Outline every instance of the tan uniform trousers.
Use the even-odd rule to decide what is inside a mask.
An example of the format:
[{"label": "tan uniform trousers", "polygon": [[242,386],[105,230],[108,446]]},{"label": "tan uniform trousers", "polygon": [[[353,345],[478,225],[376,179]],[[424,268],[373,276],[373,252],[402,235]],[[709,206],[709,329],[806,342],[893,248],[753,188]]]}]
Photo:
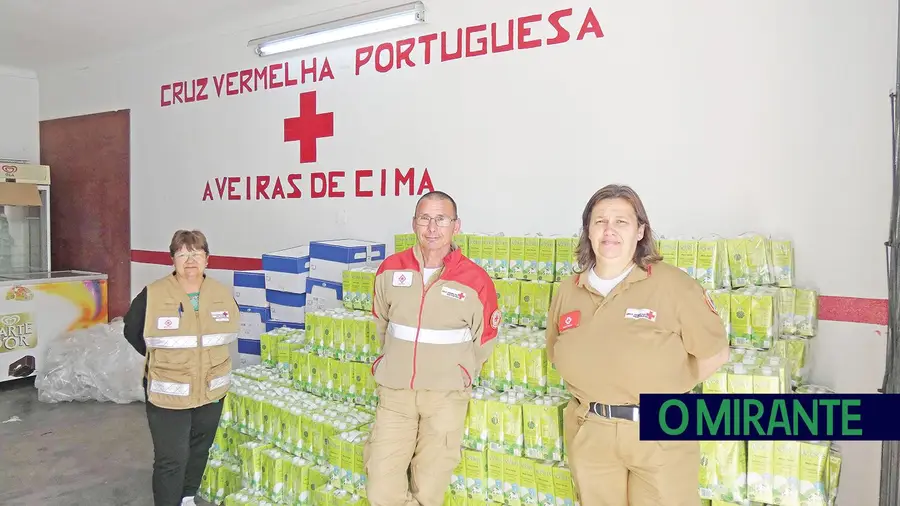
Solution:
[{"label": "tan uniform trousers", "polygon": [[581,506],[701,506],[698,488],[700,457],[699,443],[684,441],[640,441],[638,422],[602,417],[588,412],[589,407],[574,400],[567,406],[564,415],[566,446],[569,464],[580,500]]},{"label": "tan uniform trousers", "polygon": [[466,391],[441,392],[437,391],[397,390],[378,387],[379,402],[372,431],[364,449],[364,465],[367,476],[366,492],[370,506],[441,506],[450,483],[452,473],[461,461],[461,448],[470,393]]}]

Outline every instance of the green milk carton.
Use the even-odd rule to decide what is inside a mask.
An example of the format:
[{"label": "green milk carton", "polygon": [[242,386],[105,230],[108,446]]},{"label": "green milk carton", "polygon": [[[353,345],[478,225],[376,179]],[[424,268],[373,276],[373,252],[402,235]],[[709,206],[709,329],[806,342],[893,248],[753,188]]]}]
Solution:
[{"label": "green milk carton", "polygon": [[556,249],[556,242],[554,238],[548,237],[540,237],[539,246],[537,268],[537,280],[543,281],[551,284],[555,279],[556,257],[555,259]]},{"label": "green milk carton", "polygon": [[555,239],[555,264],[554,281],[561,281],[574,273],[574,268],[573,264],[575,256],[574,249],[574,245],[571,237],[559,237]]},{"label": "green milk carton", "polygon": [[484,254],[483,252],[484,236],[475,234],[470,234],[468,237],[468,258],[478,265],[484,267]]},{"label": "green milk carton", "polygon": [[731,284],[733,288],[741,288],[750,284],[750,267],[748,259],[748,253],[747,240],[743,238],[733,238],[726,241],[728,253],[728,263],[731,275]]},{"label": "green milk carton", "polygon": [[678,240],[678,246],[677,267],[684,271],[691,277],[696,279],[697,275],[698,255],[698,250],[699,242],[695,240]]},{"label": "green milk carton", "polygon": [[498,306],[503,316],[503,322],[512,325],[519,325],[519,304],[521,293],[521,281],[512,279],[499,279],[494,282],[498,297]]},{"label": "green milk carton", "polygon": [[695,278],[706,290],[713,290],[721,287],[721,270],[718,268],[720,264],[719,255],[719,245],[718,241],[712,240],[702,240],[697,242],[696,273]]},{"label": "green milk carton", "polygon": [[510,238],[501,235],[494,237],[493,273],[489,272],[495,278],[499,279],[508,278],[510,274]]},{"label": "green milk carton", "polygon": [[356,298],[356,296],[353,276],[354,272],[351,270],[346,270],[342,272],[342,289],[343,295],[342,300],[343,306],[347,309],[353,309],[353,303]]},{"label": "green milk carton", "polygon": [[468,502],[475,501],[482,502],[486,502],[488,499],[487,453],[485,452],[467,449],[463,451],[463,459],[465,463],[465,470],[466,488],[468,492]]},{"label": "green milk carton", "polygon": [[535,478],[537,490],[537,504],[540,506],[556,506],[556,501],[554,491],[554,480],[553,473],[555,464],[550,461],[537,461],[535,464]]},{"label": "green milk carton", "polygon": [[453,237],[453,241],[457,246],[460,250],[463,256],[469,257],[468,246],[468,242],[469,234],[460,233]]},{"label": "green milk carton", "polygon": [[486,235],[482,237],[482,254],[479,265],[487,272],[489,276],[493,278],[495,274],[495,261],[494,259],[495,255],[496,237],[491,235]]},{"label": "green milk carton", "polygon": [[752,296],[744,292],[732,292],[730,301],[731,317],[730,321],[731,325],[731,339],[732,345],[742,347],[750,347],[752,334],[751,314],[752,308]]},{"label": "green milk carton", "polygon": [[531,283],[531,288],[533,315],[532,324],[539,328],[546,328],[550,302],[551,300],[552,283],[541,281]]},{"label": "green milk carton", "polygon": [[664,239],[659,239],[659,250],[664,262],[677,267],[678,261],[678,252],[679,254],[678,246],[679,242],[678,240]]},{"label": "green milk carton", "polygon": [[788,240],[780,241],[773,240],[769,243],[772,251],[772,261],[776,285],[783,288],[792,287],[794,283],[794,252],[792,242]]},{"label": "green milk carton", "polygon": [[525,253],[523,267],[525,280],[538,280],[538,266],[540,258],[540,245],[541,241],[540,237],[535,236],[525,237],[524,252]]},{"label": "green milk carton", "polygon": [[509,277],[519,280],[525,280],[525,237],[510,237],[509,270]]},{"label": "green milk carton", "polygon": [[505,501],[504,494],[504,462],[506,457],[503,453],[496,451],[486,451],[487,459],[487,484],[488,500],[493,503],[502,505]]}]

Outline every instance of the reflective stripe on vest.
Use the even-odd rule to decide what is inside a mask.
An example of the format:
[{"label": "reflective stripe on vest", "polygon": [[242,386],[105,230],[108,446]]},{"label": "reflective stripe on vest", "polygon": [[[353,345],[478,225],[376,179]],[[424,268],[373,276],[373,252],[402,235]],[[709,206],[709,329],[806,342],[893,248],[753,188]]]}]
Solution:
[{"label": "reflective stripe on vest", "polygon": [[190,384],[171,382],[156,380],[151,380],[149,389],[153,393],[176,396],[190,396]]},{"label": "reflective stripe on vest", "polygon": [[[170,336],[168,337],[149,337],[144,339],[148,348],[180,349],[191,348],[195,348],[199,345],[197,336]],[[202,346],[207,347],[229,344],[234,341],[237,335],[236,333],[218,333],[216,334],[206,334],[202,336]]]},{"label": "reflective stripe on vest", "polygon": [[215,390],[226,386],[230,384],[231,380],[231,375],[227,374],[213,379],[209,382],[209,390]]},{"label": "reflective stripe on vest", "polygon": [[[418,342],[430,344],[440,344],[444,345],[459,344],[472,341],[473,337],[470,328],[467,327],[459,329],[439,330],[422,328],[418,330]],[[416,341],[416,337],[417,331],[416,327],[390,323],[388,329],[389,333],[396,339],[412,342]]]},{"label": "reflective stripe on vest", "polygon": [[224,345],[229,344],[235,340],[237,335],[236,333],[219,333],[215,334],[206,334],[202,336],[202,344],[204,347]]}]

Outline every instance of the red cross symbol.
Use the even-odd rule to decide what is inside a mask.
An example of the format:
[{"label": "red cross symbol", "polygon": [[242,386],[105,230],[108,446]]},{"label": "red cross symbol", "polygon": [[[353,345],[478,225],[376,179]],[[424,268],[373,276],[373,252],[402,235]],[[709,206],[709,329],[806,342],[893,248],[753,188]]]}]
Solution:
[{"label": "red cross symbol", "polygon": [[228,317],[228,313],[229,312],[225,311],[224,310],[223,315],[226,319]]},{"label": "red cross symbol", "polygon": [[288,118],[284,119],[284,142],[300,141],[300,163],[308,163],[317,161],[317,138],[333,136],[333,113],[316,113],[316,91],[300,93],[299,104],[299,113],[297,117]]},{"label": "red cross symbol", "polygon": [[651,320],[655,319],[656,313],[652,311],[648,311],[648,318]]}]

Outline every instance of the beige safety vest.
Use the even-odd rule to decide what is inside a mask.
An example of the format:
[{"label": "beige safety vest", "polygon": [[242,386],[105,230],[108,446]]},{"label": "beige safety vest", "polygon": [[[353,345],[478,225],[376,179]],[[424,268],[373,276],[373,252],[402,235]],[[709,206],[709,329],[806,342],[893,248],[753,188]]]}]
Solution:
[{"label": "beige safety vest", "polygon": [[199,311],[195,312],[188,296],[172,274],[147,286],[147,304],[144,334],[147,350],[148,401],[157,406],[170,409],[188,409],[204,405],[224,397],[230,384],[232,364],[228,345],[236,339],[239,328],[239,310],[230,289],[224,285],[207,277],[201,285],[199,300]]}]

